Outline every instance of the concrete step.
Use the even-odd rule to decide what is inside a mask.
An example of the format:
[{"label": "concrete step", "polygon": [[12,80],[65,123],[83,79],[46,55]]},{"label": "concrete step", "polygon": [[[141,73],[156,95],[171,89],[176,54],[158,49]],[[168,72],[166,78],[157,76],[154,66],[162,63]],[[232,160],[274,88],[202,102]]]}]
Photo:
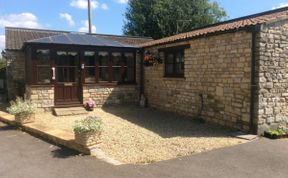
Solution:
[{"label": "concrete step", "polygon": [[88,113],[85,109],[84,107],[72,107],[68,108],[54,108],[54,112],[56,116],[66,116],[77,115],[88,114]]}]

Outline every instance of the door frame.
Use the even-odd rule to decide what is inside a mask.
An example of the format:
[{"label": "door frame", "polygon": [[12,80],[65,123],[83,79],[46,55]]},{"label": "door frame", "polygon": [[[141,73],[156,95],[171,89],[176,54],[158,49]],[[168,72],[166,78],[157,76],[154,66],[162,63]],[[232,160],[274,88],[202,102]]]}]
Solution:
[{"label": "door frame", "polygon": [[[54,84],[54,103],[55,107],[64,107],[79,106],[83,105],[83,80],[82,82],[83,74],[83,69],[81,69],[82,59],[82,55],[80,50],[78,49],[80,48],[56,48],[54,52],[53,51],[54,56],[52,60],[53,60],[53,66],[55,70],[55,79],[53,80]],[[57,63],[56,61],[58,56],[57,55],[57,51],[73,52],[77,52],[78,63],[76,65],[77,78],[78,78],[77,82],[65,82],[61,83],[57,81]],[[62,86],[64,90],[65,87],[65,83],[69,84],[72,83],[72,86],[68,86],[65,88],[72,88],[73,91],[73,85],[76,85],[77,90],[77,93],[75,93],[77,96],[77,101],[67,101],[59,102],[57,96],[58,88],[62,88],[60,87]]]}]

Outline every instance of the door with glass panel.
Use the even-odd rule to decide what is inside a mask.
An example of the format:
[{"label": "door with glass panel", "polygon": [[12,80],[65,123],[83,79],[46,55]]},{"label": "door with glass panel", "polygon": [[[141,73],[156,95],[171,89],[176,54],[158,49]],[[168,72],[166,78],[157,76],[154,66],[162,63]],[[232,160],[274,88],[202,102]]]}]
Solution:
[{"label": "door with glass panel", "polygon": [[55,66],[53,70],[53,76],[55,79],[55,102],[56,106],[63,106],[78,105],[82,103],[81,86],[81,73],[80,62],[79,53],[74,51],[57,51],[56,54]]}]

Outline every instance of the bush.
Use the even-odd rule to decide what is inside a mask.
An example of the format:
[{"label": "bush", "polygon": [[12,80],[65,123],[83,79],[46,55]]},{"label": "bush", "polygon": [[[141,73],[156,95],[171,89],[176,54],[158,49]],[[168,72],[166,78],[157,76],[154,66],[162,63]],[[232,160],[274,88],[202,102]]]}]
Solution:
[{"label": "bush", "polygon": [[288,133],[283,129],[279,128],[275,130],[271,129],[267,132],[271,135],[273,135],[280,136],[285,135]]},{"label": "bush", "polygon": [[11,106],[7,108],[7,110],[10,114],[14,115],[23,114],[31,114],[36,112],[36,108],[34,104],[31,103],[31,101],[26,101],[19,97],[17,97],[15,101],[11,101],[10,104]]},{"label": "bush", "polygon": [[74,128],[74,132],[77,133],[81,134],[81,133],[98,132],[102,132],[103,130],[103,123],[101,119],[97,117],[90,116],[82,120],[78,121],[75,122]]}]

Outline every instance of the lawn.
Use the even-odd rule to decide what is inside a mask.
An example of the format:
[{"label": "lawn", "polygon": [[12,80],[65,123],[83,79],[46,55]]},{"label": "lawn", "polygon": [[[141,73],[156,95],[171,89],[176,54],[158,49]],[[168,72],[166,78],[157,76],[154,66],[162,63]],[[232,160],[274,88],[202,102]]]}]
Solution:
[{"label": "lawn", "polygon": [[220,148],[244,143],[246,141],[236,138],[230,137],[231,131],[214,125],[207,124],[203,124],[192,121],[188,118],[167,112],[163,112],[148,108],[141,108],[133,106],[113,106],[100,109],[96,109],[87,115],[57,117],[49,113],[40,113],[36,114],[37,122],[46,126],[72,132],[74,121],[77,120],[82,119],[89,115],[101,117],[104,123],[104,131],[102,137],[102,142],[101,149],[108,155],[115,159],[125,163],[142,164],[171,159],[183,156],[190,155],[207,151]]}]

